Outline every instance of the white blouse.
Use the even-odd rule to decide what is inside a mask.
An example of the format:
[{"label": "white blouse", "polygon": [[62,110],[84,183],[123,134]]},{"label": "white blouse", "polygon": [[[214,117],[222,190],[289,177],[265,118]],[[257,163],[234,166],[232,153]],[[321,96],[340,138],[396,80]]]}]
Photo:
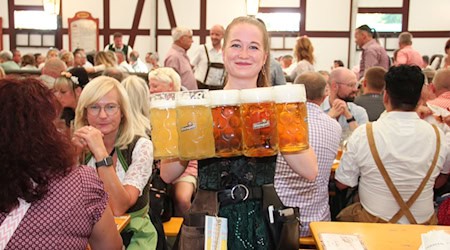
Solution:
[{"label": "white blouse", "polygon": [[[132,153],[132,163],[128,167],[127,173],[124,169],[119,160],[117,160],[116,165],[116,173],[119,179],[123,185],[130,185],[136,187],[140,192],[140,197],[144,188],[147,184],[150,177],[152,173],[153,159],[153,146],[152,142],[148,139],[143,137],[138,140]],[[96,160],[93,156],[89,161],[87,165],[95,168],[95,164]]]}]

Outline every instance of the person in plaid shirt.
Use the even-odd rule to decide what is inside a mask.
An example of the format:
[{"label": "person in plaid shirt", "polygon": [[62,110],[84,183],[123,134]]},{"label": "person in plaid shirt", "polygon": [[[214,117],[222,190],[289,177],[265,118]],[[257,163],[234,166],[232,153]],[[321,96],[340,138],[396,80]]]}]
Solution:
[{"label": "person in plaid shirt", "polygon": [[320,107],[325,98],[325,92],[326,82],[321,74],[314,72],[307,72],[296,78],[294,84],[304,84],[306,89],[309,137],[309,143],[316,153],[317,157],[319,170],[318,175],[315,180],[311,181],[297,174],[290,168],[282,155],[278,154],[275,176],[275,188],[283,204],[287,206],[299,207],[300,211],[300,220],[302,225],[300,229],[300,237],[310,236],[309,223],[312,221],[330,221],[330,214],[328,188],[328,184],[332,165],[336,155],[340,141],[342,131],[341,127],[337,121],[326,114]]}]

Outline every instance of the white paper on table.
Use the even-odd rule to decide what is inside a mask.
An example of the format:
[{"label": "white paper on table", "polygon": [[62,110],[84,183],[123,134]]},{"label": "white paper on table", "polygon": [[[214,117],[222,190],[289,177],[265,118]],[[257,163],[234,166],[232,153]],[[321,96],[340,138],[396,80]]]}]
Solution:
[{"label": "white paper on table", "polygon": [[354,234],[341,234],[325,233],[321,233],[320,236],[321,241],[324,248],[324,249],[329,250],[366,250],[366,249],[363,243],[358,235]]},{"label": "white paper on table", "polygon": [[442,230],[434,230],[432,231],[431,231],[421,235],[422,243],[422,244],[419,249],[420,250],[446,250],[450,249],[450,234]]}]

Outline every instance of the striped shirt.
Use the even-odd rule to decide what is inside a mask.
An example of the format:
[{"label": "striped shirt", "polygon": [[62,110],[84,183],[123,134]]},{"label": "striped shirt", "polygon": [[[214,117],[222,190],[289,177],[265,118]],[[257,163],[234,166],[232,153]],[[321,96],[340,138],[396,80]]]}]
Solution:
[{"label": "striped shirt", "polygon": [[290,168],[281,154],[278,155],[274,182],[276,191],[285,206],[300,207],[300,219],[302,226],[300,229],[300,236],[307,236],[311,235],[309,228],[309,222],[316,221],[330,221],[330,216],[328,186],[331,168],[337,152],[341,136],[341,127],[337,121],[329,117],[318,105],[307,102],[309,138],[309,143],[317,155],[319,171],[315,181],[310,181],[298,175]]}]

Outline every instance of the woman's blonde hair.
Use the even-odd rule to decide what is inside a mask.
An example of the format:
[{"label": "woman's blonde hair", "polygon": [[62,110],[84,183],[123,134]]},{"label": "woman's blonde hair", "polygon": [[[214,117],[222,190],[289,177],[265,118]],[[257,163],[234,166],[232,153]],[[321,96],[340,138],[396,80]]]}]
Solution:
[{"label": "woman's blonde hair", "polygon": [[124,79],[121,83],[124,87],[128,94],[130,101],[131,113],[133,117],[133,123],[134,129],[136,134],[147,137],[151,130],[149,117],[150,103],[149,90],[145,81],[141,78],[135,75],[131,75]]},{"label": "woman's blonde hair", "polygon": [[106,51],[108,52],[102,51],[98,51],[94,59],[95,65],[105,65],[105,67],[115,67],[117,63],[117,60],[114,53],[111,51]]},{"label": "woman's blonde hair", "polygon": [[87,107],[99,100],[112,90],[116,89],[119,95],[119,100],[120,110],[122,115],[118,133],[115,143],[115,146],[122,148],[126,148],[127,145],[131,143],[135,135],[135,133],[132,119],[132,112],[130,107],[128,94],[125,89],[116,79],[105,76],[99,76],[90,81],[83,90],[79,98],[78,104],[75,113],[75,130],[87,125],[88,125],[87,116]]},{"label": "woman's blonde hair", "polygon": [[54,89],[61,86],[67,86],[73,95],[76,96],[75,89],[78,87],[82,87],[80,86],[79,86],[78,82],[76,83],[71,79],[72,75],[71,73],[67,72],[62,72],[60,77],[56,78],[55,81],[53,88]]},{"label": "woman's blonde hair", "polygon": [[152,79],[161,82],[165,83],[168,85],[172,82],[174,86],[174,90],[178,92],[181,88],[181,79],[179,75],[174,69],[167,67],[163,67],[161,68],[155,69],[150,72],[149,71],[148,77],[149,81]]},{"label": "woman's blonde hair", "polygon": [[294,54],[298,63],[302,60],[305,60],[312,64],[314,64],[315,61],[313,51],[314,53],[314,48],[309,38],[305,36],[303,36],[298,38],[296,42],[296,46],[294,48]]},{"label": "woman's blonde hair", "polygon": [[263,36],[263,50],[267,57],[266,61],[258,75],[257,83],[257,87],[265,87],[270,86],[270,50],[269,35],[263,22],[253,17],[242,16],[234,19],[227,27],[225,31],[224,38],[224,48],[226,48],[229,39],[229,35],[230,31],[235,25],[244,23],[253,25],[257,27],[261,32]]}]

